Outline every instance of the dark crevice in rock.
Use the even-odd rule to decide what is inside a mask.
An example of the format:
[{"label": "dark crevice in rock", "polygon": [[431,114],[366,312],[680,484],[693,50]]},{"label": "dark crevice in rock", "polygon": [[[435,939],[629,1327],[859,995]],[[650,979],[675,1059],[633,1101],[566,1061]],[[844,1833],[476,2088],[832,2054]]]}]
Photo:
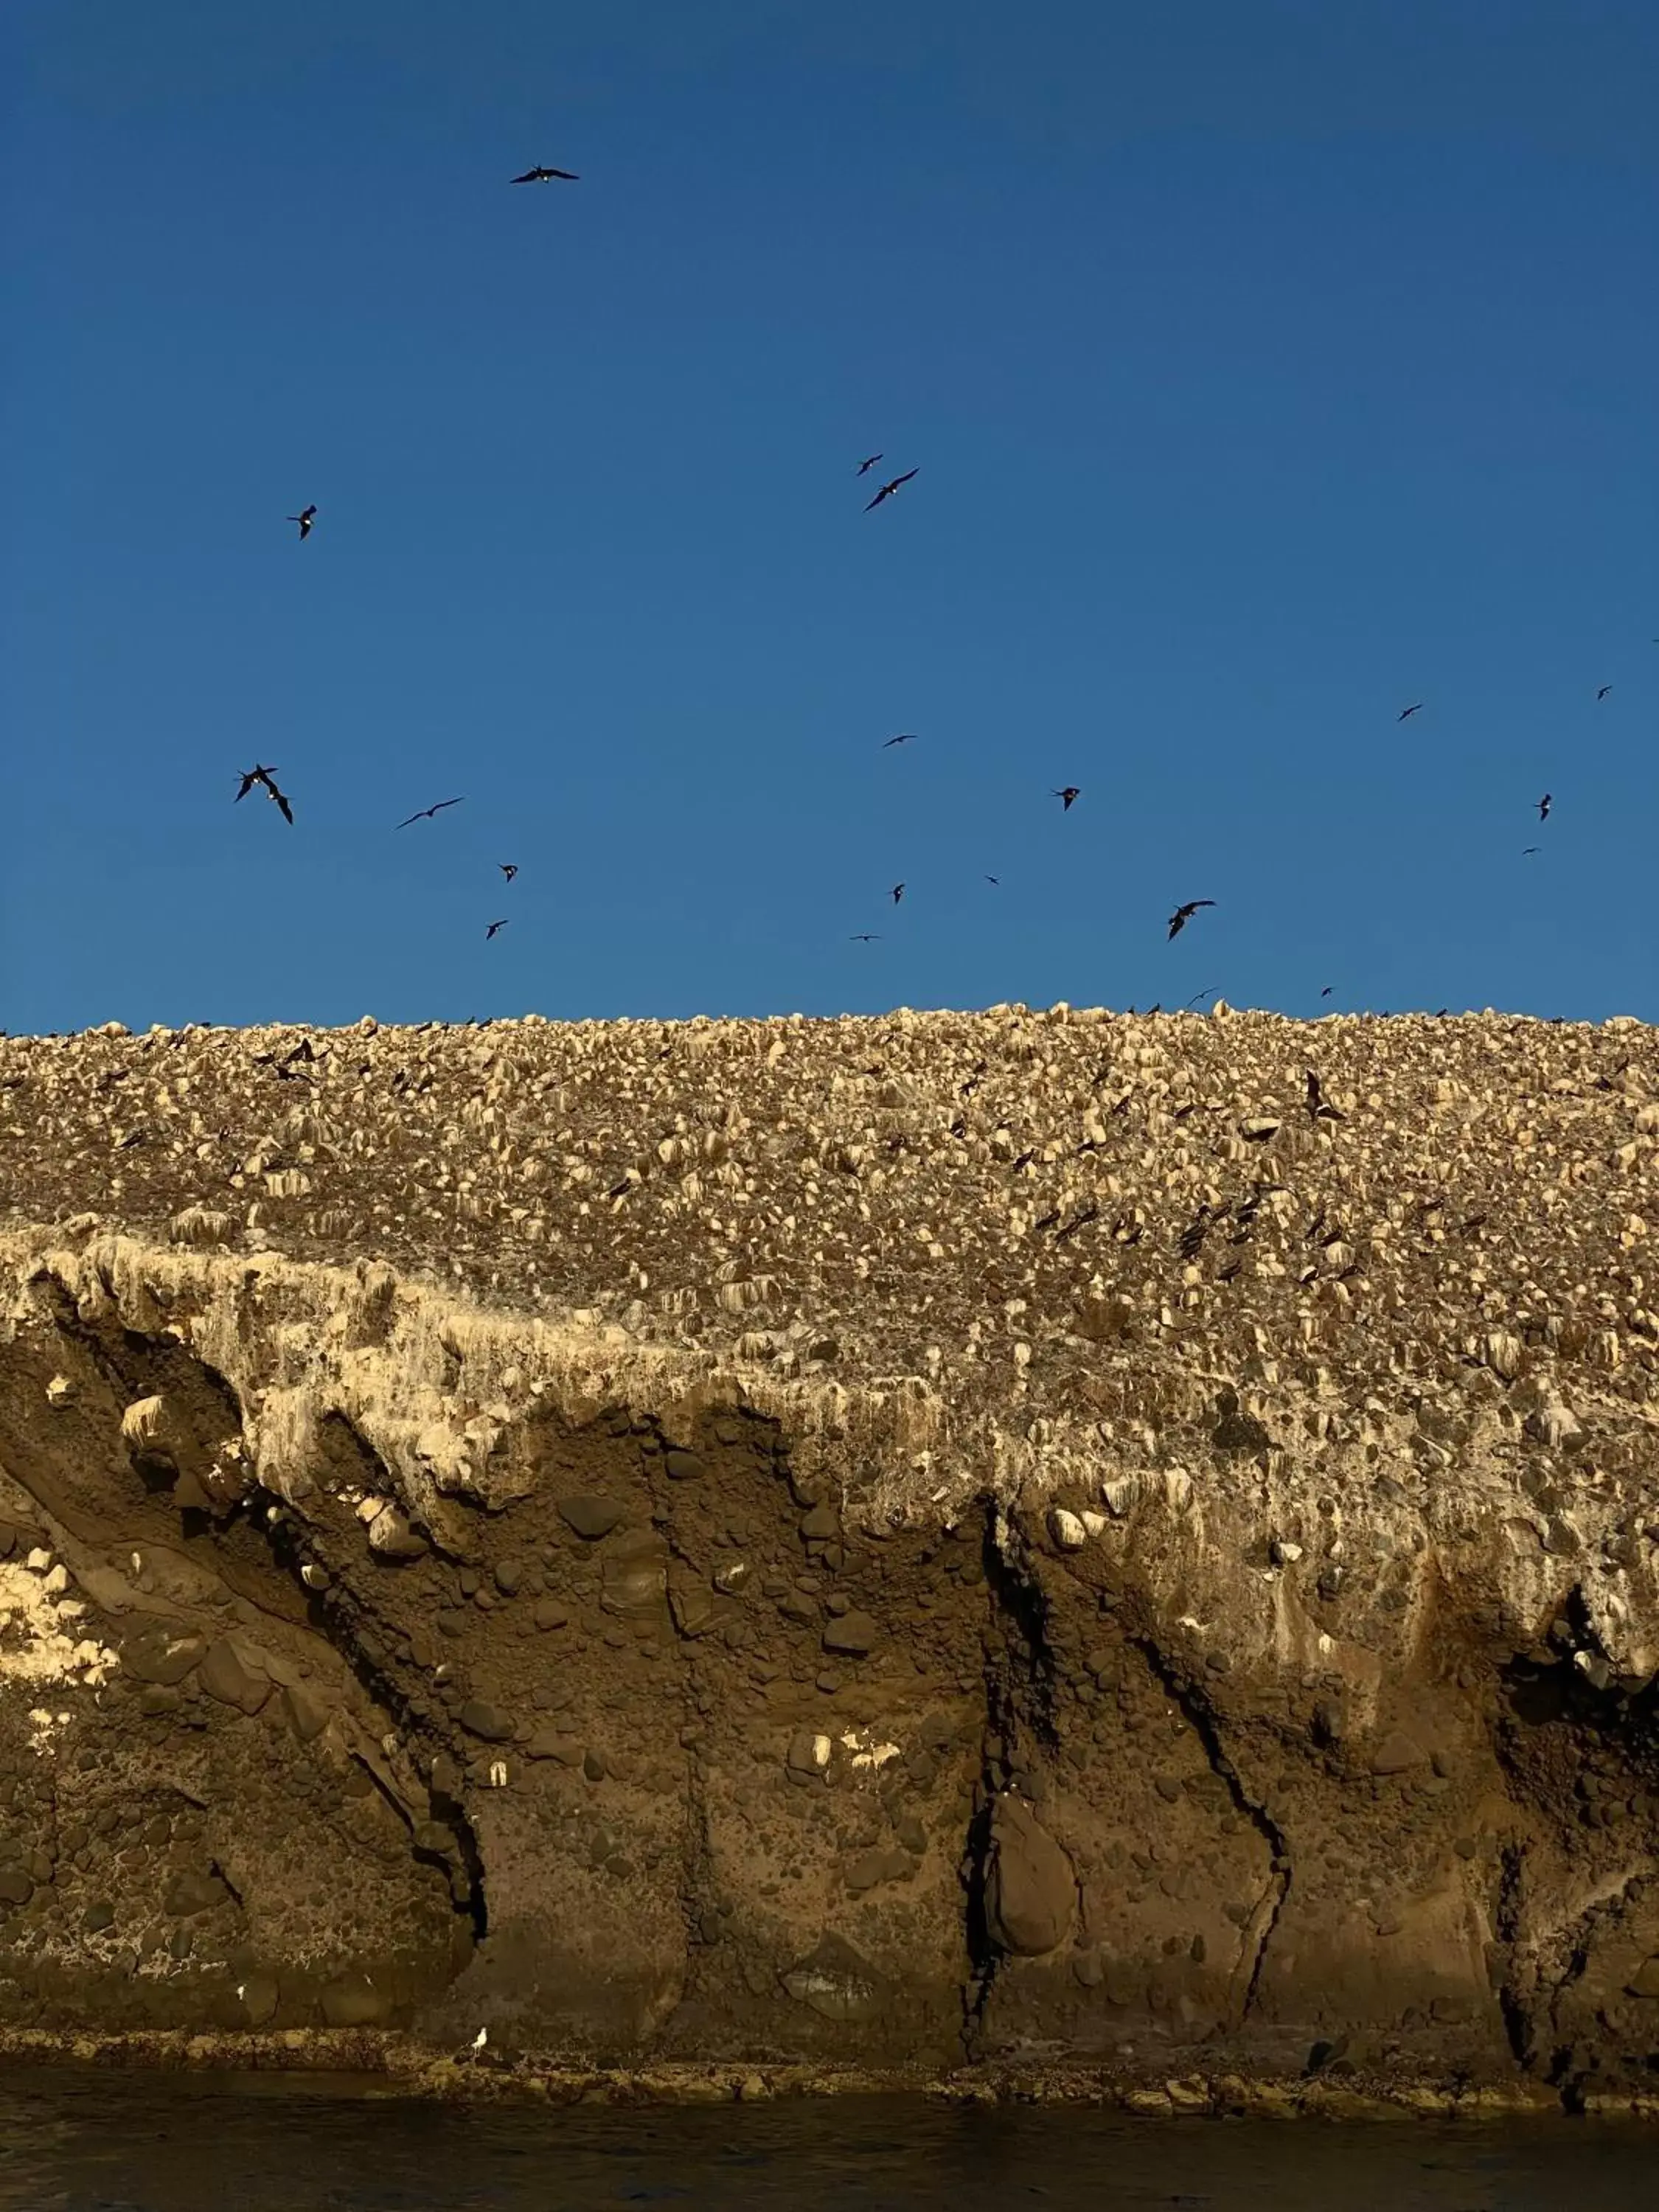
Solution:
[{"label": "dark crevice in rock", "polygon": [[1167,1654],[1150,1633],[1131,1631],[1128,1637],[1194,1732],[1213,1772],[1224,1783],[1237,1813],[1254,1826],[1272,1855],[1269,1884],[1244,1930],[1245,1940],[1255,1946],[1237,2014],[1237,2025],[1249,2018],[1254,2009],[1272,1940],[1288,1898],[1292,1875],[1287,1839],[1265,1806],[1245,1790],[1237,1767],[1222,1744],[1219,1721],[1210,1698]]},{"label": "dark crevice in rock", "polygon": [[972,2057],[983,2031],[1004,1955],[991,1930],[989,1906],[994,1801],[1010,1784],[1022,1737],[1027,1731],[1051,1754],[1060,1742],[1054,1717],[1055,1658],[1050,1636],[1047,1596],[1017,1555],[1018,1534],[996,1501],[986,1500],[981,1553],[987,1600],[981,1771],[963,1850],[964,1931],[970,1972],[963,1990],[963,2048]]}]

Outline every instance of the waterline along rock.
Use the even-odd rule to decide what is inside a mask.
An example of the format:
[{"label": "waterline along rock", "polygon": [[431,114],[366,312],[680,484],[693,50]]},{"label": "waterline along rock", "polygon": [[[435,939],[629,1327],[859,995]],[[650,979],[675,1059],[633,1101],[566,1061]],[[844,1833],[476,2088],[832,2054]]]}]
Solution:
[{"label": "waterline along rock", "polygon": [[1534,2081],[1582,2094],[1652,2087],[1659,2051],[1659,1046],[1633,1021],[1153,1016],[1012,1006],[868,1019],[94,1032],[0,1047],[0,2028],[373,2028],[594,2063],[1076,2063],[1154,2081],[1197,2070]]}]

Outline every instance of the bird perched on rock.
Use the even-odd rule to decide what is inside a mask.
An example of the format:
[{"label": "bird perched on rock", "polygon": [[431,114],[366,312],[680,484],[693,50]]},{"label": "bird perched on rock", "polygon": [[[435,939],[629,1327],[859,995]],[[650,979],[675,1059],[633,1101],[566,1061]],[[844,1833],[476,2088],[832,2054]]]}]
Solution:
[{"label": "bird perched on rock", "polygon": [[1193,915],[1201,908],[1213,907],[1217,902],[1208,899],[1199,899],[1179,905],[1169,919],[1168,937],[1171,940],[1181,933]]},{"label": "bird perched on rock", "polygon": [[419,811],[395,826],[400,829],[422,819],[435,817],[437,813],[464,801],[464,795],[436,803],[428,808]]},{"label": "bird perched on rock", "polygon": [[487,926],[486,935],[487,940],[492,939],[501,929],[508,925],[506,918],[492,921]]},{"label": "bird perched on rock", "polygon": [[315,502],[307,505],[298,515],[290,515],[286,518],[298,525],[299,537],[302,543],[311,533],[318,510]]},{"label": "bird perched on rock", "polygon": [[256,785],[262,787],[269,798],[278,808],[283,817],[292,826],[294,818],[290,803],[274,781],[275,769],[257,763],[255,768],[241,774],[240,784],[234,803],[240,803]]},{"label": "bird perched on rock", "polygon": [[919,471],[919,468],[914,468],[884,484],[866,506],[866,512],[870,511],[894,495],[905,483],[913,479]]},{"label": "bird perched on rock", "polygon": [[884,457],[881,453],[877,453],[863,459],[854,473],[860,477]]},{"label": "bird perched on rock", "polygon": [[574,181],[580,180],[578,174],[558,168],[542,165],[538,165],[510,180],[514,185],[541,183],[555,180]]},{"label": "bird perched on rock", "polygon": [[1066,787],[1053,791],[1050,794],[1062,799],[1062,811],[1069,811],[1076,798],[1080,795],[1080,787]]},{"label": "bird perched on rock", "polygon": [[519,869],[517,864],[498,864],[499,871],[503,873],[505,879],[509,883],[515,878]]},{"label": "bird perched on rock", "polygon": [[1307,1110],[1313,1118],[1335,1121],[1346,1118],[1340,1111],[1323,1100],[1321,1079],[1316,1072],[1309,1070],[1305,1075]]}]

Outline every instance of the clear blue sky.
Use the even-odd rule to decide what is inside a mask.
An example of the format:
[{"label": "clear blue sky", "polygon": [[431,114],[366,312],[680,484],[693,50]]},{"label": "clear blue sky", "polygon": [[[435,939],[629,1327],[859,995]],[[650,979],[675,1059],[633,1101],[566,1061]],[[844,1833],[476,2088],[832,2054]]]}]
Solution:
[{"label": "clear blue sky", "polygon": [[[1659,4],[1645,0],[9,0],[3,43],[5,529],[0,1024],[15,1032],[95,1022],[815,1012],[1021,1000],[1144,1006],[1217,989],[1237,1005],[1659,1013]],[[871,515],[854,465],[877,448],[917,480]],[[231,793],[254,760],[275,763],[299,820]],[[510,187],[538,161],[580,171],[579,185]],[[465,805],[395,833],[400,816],[457,793]],[[1218,900],[1170,945],[1172,905]],[[317,501],[309,544],[283,519]]]}]

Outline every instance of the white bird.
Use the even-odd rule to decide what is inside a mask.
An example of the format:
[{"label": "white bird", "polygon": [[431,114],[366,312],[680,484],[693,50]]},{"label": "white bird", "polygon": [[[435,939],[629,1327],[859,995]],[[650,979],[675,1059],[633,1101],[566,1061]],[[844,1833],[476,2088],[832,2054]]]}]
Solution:
[{"label": "white bird", "polygon": [[474,2051],[481,2051],[486,2046],[488,2039],[487,2027],[481,2027],[471,2046]]}]

